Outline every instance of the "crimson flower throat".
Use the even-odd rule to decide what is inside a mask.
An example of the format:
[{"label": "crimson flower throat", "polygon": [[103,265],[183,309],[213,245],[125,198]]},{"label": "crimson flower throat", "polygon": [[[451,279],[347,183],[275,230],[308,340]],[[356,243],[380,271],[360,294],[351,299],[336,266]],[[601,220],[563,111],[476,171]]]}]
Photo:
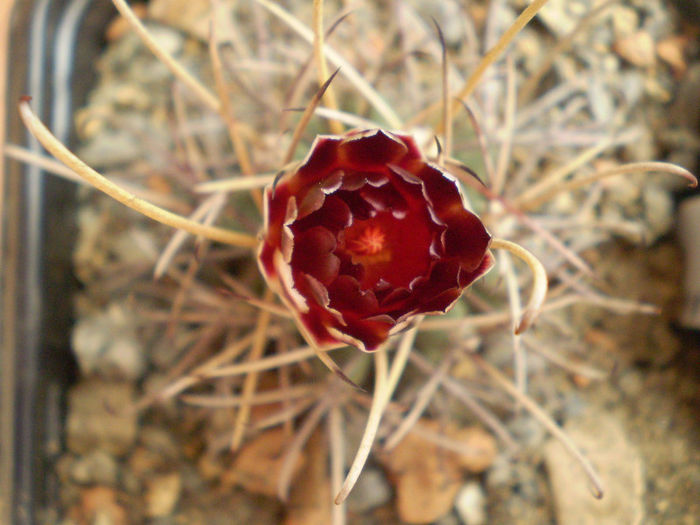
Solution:
[{"label": "crimson flower throat", "polygon": [[457,183],[452,177],[424,159],[411,137],[377,130],[351,132],[343,136],[321,136],[316,139],[308,156],[297,169],[286,172],[265,192],[265,224],[259,258],[260,267],[268,283],[292,310],[304,335],[310,343],[320,347],[343,342],[364,350],[374,350],[417,315],[445,312],[455,303],[464,288],[486,272],[494,262],[488,249],[490,237],[480,220],[465,208]]}]

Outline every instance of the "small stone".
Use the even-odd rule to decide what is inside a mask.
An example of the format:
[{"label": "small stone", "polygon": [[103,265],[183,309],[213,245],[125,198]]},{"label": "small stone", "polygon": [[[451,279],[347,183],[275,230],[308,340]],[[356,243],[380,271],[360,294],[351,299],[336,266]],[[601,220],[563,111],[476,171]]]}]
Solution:
[{"label": "small stone", "polygon": [[505,487],[512,484],[514,475],[513,474],[512,461],[506,455],[502,454],[496,457],[491,467],[486,474],[487,485],[489,488],[496,487]]},{"label": "small stone", "polygon": [[72,346],[82,372],[86,375],[98,374],[108,378],[136,380],[141,376],[145,368],[145,354],[143,346],[136,333],[136,319],[128,307],[120,303],[113,303],[106,310],[81,318],[75,327],[72,334]]},{"label": "small stone", "polygon": [[603,499],[596,499],[592,496],[587,477],[576,460],[564,448],[559,441],[551,440],[545,447],[545,461],[549,474],[558,525],[616,525],[622,523],[642,523],[644,511],[643,495],[644,491],[644,478],[642,472],[642,458],[636,447],[630,442],[619,420],[604,411],[592,409],[583,416],[566,422],[565,430],[573,441],[583,450],[600,475],[605,492]]},{"label": "small stone", "polygon": [[649,245],[672,228],[674,220],[673,210],[674,206],[673,199],[669,193],[656,185],[649,184],[644,186],[642,193],[646,223],[648,229],[646,241]]},{"label": "small stone", "polygon": [[72,463],[70,471],[71,478],[77,483],[82,484],[92,484],[112,486],[116,484],[119,472],[119,468],[114,457],[99,449],[84,456],[79,457]]},{"label": "small stone", "polygon": [[644,93],[644,78],[641,72],[635,70],[633,71],[627,71],[620,73],[618,87],[623,95],[628,105],[633,106],[639,102]]},{"label": "small stone", "polygon": [[615,43],[614,47],[617,54],[632,64],[638,67],[652,67],[656,61],[656,57],[655,42],[649,33],[645,31],[640,31],[620,40]]},{"label": "small stone", "polygon": [[589,100],[589,104],[595,121],[601,124],[604,124],[611,121],[615,114],[615,105],[612,94],[609,89],[598,76],[594,76],[591,80],[587,93]]},{"label": "small stone", "polygon": [[88,523],[96,525],[125,525],[129,522],[127,513],[124,507],[119,504],[117,493],[114,489],[107,487],[97,486],[85,489],[81,492],[80,499],[80,504],[73,508],[70,513],[77,523]]},{"label": "small stone", "polygon": [[441,29],[446,42],[448,46],[455,46],[461,44],[464,38],[463,24],[461,18],[462,15],[459,3],[452,0],[444,0],[440,2],[416,2],[417,6],[420,10],[420,15],[429,20],[430,18],[434,19]]},{"label": "small stone", "polygon": [[524,447],[535,448],[542,444],[546,436],[546,432],[543,426],[528,414],[520,414],[512,419],[508,424],[508,428],[519,444]]},{"label": "small stone", "polygon": [[93,138],[81,147],[79,153],[82,159],[88,164],[99,168],[130,163],[142,157],[145,153],[145,146],[141,143],[132,135],[123,130],[118,131],[107,129],[102,129],[99,133],[95,134]]},{"label": "small stone", "polygon": [[97,450],[102,450],[110,454],[120,456],[128,451],[136,438],[137,428],[137,412],[131,409],[134,403],[134,393],[132,384],[120,382],[106,382],[99,380],[82,381],[70,391],[69,396],[66,429],[68,449],[76,453],[81,454]]},{"label": "small stone", "polygon": [[557,36],[562,37],[570,33],[576,26],[578,21],[588,8],[586,0],[554,0],[546,3],[544,7],[539,11],[538,16],[548,29]]},{"label": "small stone", "polygon": [[464,525],[482,525],[487,522],[486,505],[486,496],[480,483],[472,481],[465,484],[458,493],[455,502],[455,507],[461,520]]},{"label": "small stone", "polygon": [[614,32],[616,39],[620,39],[628,37],[636,32],[639,28],[639,16],[637,11],[630,6],[618,5],[612,8],[612,17]]},{"label": "small stone", "polygon": [[[149,24],[147,28],[150,35],[169,55],[176,56],[181,52],[184,45],[184,39],[181,33],[172,28],[156,24]],[[191,5],[198,3],[190,1],[186,2]]]},{"label": "small stone", "polygon": [[145,495],[146,511],[147,517],[156,518],[168,516],[172,513],[180,496],[182,482],[180,474],[176,472],[155,476],[147,482],[147,486]]},{"label": "small stone", "polygon": [[356,513],[360,514],[381,506],[387,503],[392,498],[392,490],[382,471],[375,468],[368,468],[363,471],[356,485],[351,493],[347,503],[350,511]]}]

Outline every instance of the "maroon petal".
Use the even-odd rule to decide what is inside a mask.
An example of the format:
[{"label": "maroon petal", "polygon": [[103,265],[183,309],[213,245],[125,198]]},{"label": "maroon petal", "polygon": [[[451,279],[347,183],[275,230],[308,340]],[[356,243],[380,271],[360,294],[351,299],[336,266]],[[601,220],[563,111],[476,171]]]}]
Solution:
[{"label": "maroon petal", "polygon": [[338,147],[341,141],[340,139],[326,136],[318,136],[314,143],[309,154],[296,173],[297,180],[294,190],[298,191],[303,187],[307,187],[316,183],[330,174],[338,167]]},{"label": "maroon petal", "polygon": [[373,130],[350,135],[338,147],[342,164],[363,171],[367,171],[381,167],[398,160],[408,152],[407,146],[397,137],[382,130]]},{"label": "maroon petal", "polygon": [[328,290],[326,286],[315,278],[308,274],[300,274],[300,278],[295,282],[297,290],[305,296],[312,298],[317,305],[323,307],[324,309],[329,306],[330,300]]},{"label": "maroon petal", "polygon": [[476,269],[469,271],[462,268],[459,275],[459,283],[461,287],[466,287],[488,272],[493,266],[495,262],[493,255],[487,251],[484,257],[479,265]]},{"label": "maroon petal", "polygon": [[451,288],[431,298],[421,302],[419,312],[422,313],[444,313],[448,311],[455,302],[462,294],[462,288]]},{"label": "maroon petal", "polygon": [[360,194],[356,191],[349,191],[341,190],[334,194],[343,200],[348,206],[352,214],[354,220],[365,220],[375,215],[376,211],[371,204],[364,200]]},{"label": "maroon petal", "polygon": [[347,227],[352,223],[352,215],[349,207],[342,199],[335,195],[332,195],[326,198],[321,208],[313,213],[295,222],[293,226],[293,230],[298,233],[316,226],[322,226],[335,234]]},{"label": "maroon petal", "polygon": [[306,273],[313,276],[326,286],[337,277],[340,265],[340,259],[332,253],[336,247],[336,238],[327,228],[317,226],[295,236],[291,265],[293,271]]},{"label": "maroon petal", "polygon": [[415,141],[412,136],[396,133],[392,133],[393,136],[404,143],[407,147],[407,151],[402,158],[402,161],[419,160],[423,160],[423,156]]},{"label": "maroon petal", "polygon": [[318,306],[313,306],[308,312],[297,316],[303,327],[305,333],[310,336],[314,344],[322,349],[325,346],[344,342],[336,336],[333,331],[337,332],[340,325],[325,309]]},{"label": "maroon petal", "polygon": [[408,210],[408,204],[404,198],[395,188],[393,184],[386,184],[379,187],[367,185],[359,190],[359,194],[377,211],[390,210],[395,217],[400,218],[405,216]]},{"label": "maroon petal", "polygon": [[391,292],[382,297],[380,301],[380,305],[381,311],[389,314],[393,313],[396,318],[400,317],[406,310],[406,304],[411,298],[411,291],[407,288],[392,288]]},{"label": "maroon petal", "polygon": [[411,306],[422,313],[438,311],[441,311],[458,297],[461,292],[461,288],[459,282],[460,266],[458,261],[454,260],[442,260],[434,263],[427,278],[420,279],[413,285]]},{"label": "maroon petal", "polygon": [[445,253],[449,257],[457,257],[462,265],[467,271],[472,271],[479,267],[483,259],[491,238],[480,220],[473,213],[462,209],[461,213],[453,214],[446,222],[446,228],[442,237]]},{"label": "maroon petal", "polygon": [[343,327],[342,333],[347,335],[362,345],[360,348],[365,351],[373,351],[378,349],[389,337],[389,333],[395,324],[391,318],[385,317],[378,319],[363,319],[347,318],[346,315],[347,326]]},{"label": "maroon petal", "polygon": [[328,292],[330,300],[330,307],[336,309],[342,313],[351,312],[360,317],[366,317],[376,314],[378,307],[378,301],[372,290],[361,290],[359,282],[355,278],[345,275],[341,275],[328,287]]},{"label": "maroon petal", "polygon": [[464,204],[456,181],[436,167],[426,163],[416,174],[421,180],[423,184],[425,196],[430,203],[438,218],[442,220],[445,220],[454,214],[458,214],[465,210]]},{"label": "maroon petal", "polygon": [[318,210],[323,206],[326,196],[323,190],[318,186],[311,186],[306,193],[299,204],[298,215],[300,219]]}]

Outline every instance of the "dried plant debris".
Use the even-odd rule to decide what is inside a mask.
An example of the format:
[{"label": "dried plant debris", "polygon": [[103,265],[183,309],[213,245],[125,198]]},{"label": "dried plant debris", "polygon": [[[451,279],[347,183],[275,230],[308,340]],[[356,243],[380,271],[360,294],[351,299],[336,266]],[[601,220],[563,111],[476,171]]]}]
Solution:
[{"label": "dried plant debris", "polygon": [[[495,0],[488,2],[288,2],[208,0],[155,0],[135,10],[144,20],[147,44],[174,59],[157,59],[122,17],[108,31],[109,45],[97,65],[99,79],[85,107],[76,112],[80,157],[136,196],[199,223],[198,238],[160,225],[82,187],[74,270],[85,287],[75,301],[74,348],[83,376],[69,398],[68,450],[57,464],[66,523],[133,523],[143,519],[209,523],[423,523],[460,516],[465,523],[534,523],[566,511],[561,498],[562,468],[539,423],[551,430],[580,413],[583,406],[608,404],[615,388],[610,370],[627,370],[636,360],[604,326],[630,313],[637,324],[658,309],[648,301],[670,300],[671,286],[651,297],[646,278],[633,283],[638,295],[606,282],[623,257],[608,244],[620,239],[643,250],[667,233],[672,223],[672,192],[693,177],[682,168],[651,160],[675,154],[687,159],[693,142],[670,140],[665,133],[667,107],[695,49],[661,0],[620,2]],[[488,231],[471,280],[452,268],[452,296],[438,298],[441,316],[422,319],[428,308],[384,309],[371,326],[401,317],[403,332],[389,339],[389,329],[373,338],[351,325],[358,308],[335,309],[322,275],[301,294],[283,273],[274,276],[287,294],[282,305],[266,287],[253,254],[276,188],[285,199],[303,160],[318,133],[379,128],[390,130],[356,135],[397,137],[445,173],[464,215],[473,211]],[[324,205],[338,188],[328,186],[304,193],[319,197],[272,210],[275,233],[303,236],[304,206]],[[335,346],[323,352],[303,342],[295,323],[314,301],[323,305],[326,342],[349,342],[374,354]],[[356,238],[341,228],[333,241],[355,247],[341,274],[352,274],[351,262],[381,254],[386,232],[369,228]],[[408,168],[391,165],[393,186],[435,200],[434,190],[416,184]],[[387,208],[392,192],[368,181],[347,194]],[[502,37],[538,4],[537,24],[526,25],[509,45]],[[424,218],[441,242],[444,217],[427,205]],[[622,396],[610,425],[633,424]],[[330,253],[322,251],[289,267],[315,265]],[[375,490],[362,502],[362,466]],[[488,68],[480,70],[480,57],[505,49]],[[485,271],[484,260],[496,266],[460,297],[460,291]],[[649,503],[639,511],[663,521],[663,512]],[[206,239],[226,229],[230,245]],[[676,349],[666,330],[657,345]],[[565,473],[585,480],[578,463]],[[344,502],[358,475],[357,495]],[[535,272],[535,278],[513,256],[523,258]],[[554,485],[548,489],[543,457]],[[529,304],[520,291],[533,290]],[[538,314],[535,330],[524,330]],[[666,364],[678,354],[664,351]],[[423,243],[439,251],[440,242]]]},{"label": "dried plant debris", "polygon": [[[398,514],[403,522],[410,523],[431,523],[448,514],[454,505],[457,494],[464,482],[464,472],[480,473],[490,466],[496,454],[496,444],[491,436],[479,428],[459,428],[450,423],[442,430],[438,421],[419,421],[416,426],[416,431],[407,437],[392,451],[382,459],[395,482]],[[451,444],[450,448],[440,445],[441,439]]]}]

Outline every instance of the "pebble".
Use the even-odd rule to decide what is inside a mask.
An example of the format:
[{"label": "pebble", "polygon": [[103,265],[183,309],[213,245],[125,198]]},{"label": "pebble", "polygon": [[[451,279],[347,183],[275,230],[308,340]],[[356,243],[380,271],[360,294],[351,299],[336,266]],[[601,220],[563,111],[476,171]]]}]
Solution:
[{"label": "pebble", "polygon": [[381,506],[387,503],[392,498],[392,490],[383,472],[376,468],[366,468],[362,473],[348,500],[348,507],[351,512],[360,514]]},{"label": "pebble", "polygon": [[612,19],[614,32],[616,39],[626,38],[636,32],[639,28],[639,15],[637,10],[629,6],[622,5],[612,6]]},{"label": "pebble", "polygon": [[[79,155],[86,163],[97,168],[131,163],[143,157],[146,152],[146,145],[140,142],[131,134],[124,130],[114,130],[103,128],[95,134],[93,140],[80,147]],[[91,123],[93,127],[97,124]]]},{"label": "pebble", "polygon": [[146,513],[148,517],[155,518],[169,516],[173,511],[180,496],[182,483],[180,474],[176,472],[154,476],[148,481],[145,495]]},{"label": "pebble", "polygon": [[81,318],[76,325],[72,334],[72,346],[81,370],[83,374],[88,375],[97,374],[107,378],[135,380],[140,378],[144,371],[146,362],[143,344],[138,337],[136,329],[136,321],[132,312],[123,303],[113,303],[105,310]]},{"label": "pebble", "polygon": [[80,500],[80,504],[75,506],[71,514],[75,517],[75,521],[80,524],[87,523],[94,525],[126,525],[128,522],[126,509],[118,502],[118,494],[114,489],[107,487],[97,486],[84,489],[81,493]]},{"label": "pebble", "polygon": [[136,437],[137,429],[137,412],[131,409],[135,400],[133,384],[121,382],[108,382],[100,380],[86,380],[73,387],[69,394],[66,430],[67,445],[70,450],[79,454],[100,450],[118,456],[125,454],[131,447]]},{"label": "pebble", "polygon": [[589,104],[595,121],[600,124],[609,123],[614,116],[615,112],[615,104],[613,100],[613,96],[608,87],[604,83],[600,77],[594,76],[591,81],[587,94],[589,100]]},{"label": "pebble", "polygon": [[567,422],[565,430],[578,447],[585,451],[588,458],[598,470],[605,492],[603,499],[596,499],[592,496],[588,480],[578,463],[558,441],[551,439],[545,447],[545,461],[551,485],[557,523],[561,525],[617,525],[621,523],[642,523],[644,511],[643,495],[644,485],[642,458],[635,445],[631,443],[619,420],[601,409],[591,409],[584,416]]},{"label": "pebble", "polygon": [[632,64],[638,67],[647,68],[654,66],[656,62],[656,51],[654,39],[647,31],[639,31],[629,36],[618,40],[614,46],[615,51],[623,58]]},{"label": "pebble", "polygon": [[550,0],[541,10],[537,15],[552,33],[560,37],[564,36],[571,32],[576,26],[580,18],[589,8],[589,1],[585,0]]},{"label": "pebble", "polygon": [[666,232],[670,230],[674,222],[673,210],[674,206],[673,200],[670,194],[666,191],[664,191],[656,185],[649,184],[644,186],[642,192],[642,196],[649,234],[647,238],[654,240],[660,237]]},{"label": "pebble", "polygon": [[487,499],[481,484],[475,481],[471,481],[462,486],[456,497],[455,503],[455,507],[461,520],[464,525],[482,525],[487,523],[487,516],[486,507]]},{"label": "pebble", "polygon": [[528,414],[521,413],[508,422],[508,428],[519,444],[524,447],[530,448],[534,448],[541,445],[546,436],[546,431],[542,425]]},{"label": "pebble", "polygon": [[117,463],[113,456],[100,450],[96,450],[84,456],[79,457],[71,464],[70,473],[72,480],[80,484],[94,484],[110,486],[114,486],[117,481],[119,473],[119,468]]},{"label": "pebble", "polygon": [[633,106],[639,102],[644,93],[644,76],[638,71],[625,71],[620,73],[620,81],[618,86],[626,101],[629,106]]},{"label": "pebble", "polygon": [[451,0],[444,0],[440,2],[413,2],[420,11],[420,16],[427,20],[434,19],[441,29],[447,45],[450,46],[456,46],[463,43],[464,35],[461,7],[458,2]]}]

